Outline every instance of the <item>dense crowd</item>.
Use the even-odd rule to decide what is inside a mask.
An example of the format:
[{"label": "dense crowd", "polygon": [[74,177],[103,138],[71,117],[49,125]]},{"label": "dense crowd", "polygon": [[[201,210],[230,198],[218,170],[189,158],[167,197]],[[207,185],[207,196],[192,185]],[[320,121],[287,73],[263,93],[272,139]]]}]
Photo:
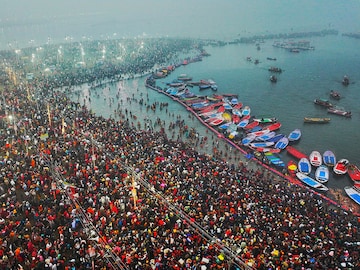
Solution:
[{"label": "dense crowd", "polygon": [[[72,101],[61,92],[46,87],[50,82],[36,80],[33,84],[33,89],[38,89],[38,99],[31,99],[23,85],[9,86],[3,91],[1,131],[0,192],[0,265],[1,269],[113,269],[110,255],[121,259],[120,269],[244,269],[244,264],[255,269],[359,269],[360,254],[359,219],[355,216],[331,204],[309,190],[282,180],[264,169],[251,169],[243,162],[232,164],[222,159],[196,152],[181,141],[169,139],[165,131],[139,130],[130,119],[115,120],[96,116],[80,104]],[[234,261],[223,248],[231,249],[238,259]]]}]

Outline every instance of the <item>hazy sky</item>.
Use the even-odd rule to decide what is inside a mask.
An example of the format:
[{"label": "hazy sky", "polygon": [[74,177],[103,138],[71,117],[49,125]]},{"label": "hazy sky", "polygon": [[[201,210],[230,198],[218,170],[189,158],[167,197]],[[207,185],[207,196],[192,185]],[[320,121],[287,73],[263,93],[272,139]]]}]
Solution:
[{"label": "hazy sky", "polygon": [[331,27],[340,31],[353,32],[360,32],[360,0],[233,0],[102,0],[0,0],[0,42],[3,43],[9,40],[25,38],[43,39],[47,36],[58,39],[68,35],[76,37],[87,36],[106,36],[115,33],[120,36],[137,36],[145,33],[151,36],[162,36],[209,37],[229,39],[248,33],[275,33],[292,31],[316,31]]}]

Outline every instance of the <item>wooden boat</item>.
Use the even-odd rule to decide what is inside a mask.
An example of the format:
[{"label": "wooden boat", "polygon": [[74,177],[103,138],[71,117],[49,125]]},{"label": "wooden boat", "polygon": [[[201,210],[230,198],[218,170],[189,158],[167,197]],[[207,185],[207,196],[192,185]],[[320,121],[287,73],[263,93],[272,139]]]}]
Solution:
[{"label": "wooden boat", "polygon": [[245,128],[248,124],[249,123],[249,119],[245,119],[241,121],[236,125],[241,128]]},{"label": "wooden boat", "polygon": [[333,168],[334,173],[339,174],[337,175],[341,175],[346,174],[348,170],[349,162],[347,159],[340,159],[335,165]]},{"label": "wooden boat", "polygon": [[300,172],[297,172],[296,175],[298,179],[307,185],[311,187],[320,191],[328,191],[328,188],[326,186],[312,178],[311,177],[304,174]]},{"label": "wooden boat", "polygon": [[250,135],[255,135],[253,136],[257,137],[261,136],[270,132],[270,130],[268,129],[261,129],[261,130],[249,133],[247,134]]},{"label": "wooden boat", "polygon": [[316,167],[320,167],[318,166],[322,165],[322,157],[320,153],[320,152],[314,150],[310,153],[309,158],[310,164]]},{"label": "wooden boat", "polygon": [[316,104],[321,106],[326,107],[328,108],[333,106],[332,102],[331,104],[329,100],[321,98],[317,98],[319,99],[315,99],[314,102]]},{"label": "wooden boat", "polygon": [[251,111],[250,107],[249,106],[245,106],[242,110],[241,112],[243,116],[250,115]]},{"label": "wooden boat", "polygon": [[347,111],[343,108],[338,106],[334,106],[327,109],[328,114],[329,113],[338,115],[350,118],[352,116],[352,112],[351,111]]},{"label": "wooden boat", "polygon": [[256,140],[261,141],[267,141],[273,137],[274,137],[276,133],[273,131],[270,132],[265,134],[264,134],[260,136],[256,137]]},{"label": "wooden boat", "polygon": [[323,163],[328,166],[332,167],[335,166],[336,162],[336,158],[334,153],[330,150],[326,150],[323,154]]},{"label": "wooden boat", "polygon": [[271,130],[269,131],[274,131],[280,128],[281,127],[281,123],[280,122],[277,122],[273,123],[269,125],[264,127],[265,128]]},{"label": "wooden boat", "polygon": [[289,145],[286,147],[287,153],[288,153],[298,159],[300,159],[304,157],[308,158],[307,157],[307,155],[303,153],[294,147]]},{"label": "wooden boat", "polygon": [[288,137],[289,141],[291,142],[299,140],[302,134],[300,129],[296,129],[291,132],[290,133]]},{"label": "wooden boat", "polygon": [[330,92],[330,97],[334,99],[339,100],[341,97],[340,93],[336,91],[332,90]]},{"label": "wooden boat", "polygon": [[248,124],[245,128],[246,130],[250,130],[255,127],[259,125],[259,122],[253,121],[252,122]]},{"label": "wooden boat", "polygon": [[277,122],[277,118],[273,117],[262,117],[260,118],[254,118],[253,121],[256,121],[260,123],[273,123]]},{"label": "wooden boat", "polygon": [[239,124],[240,122],[240,116],[236,114],[232,114],[231,117],[233,123],[235,124]]},{"label": "wooden boat", "polygon": [[304,122],[307,123],[329,123],[331,119],[330,118],[318,117],[304,117]]},{"label": "wooden boat", "polygon": [[207,123],[210,125],[215,126],[219,125],[224,122],[224,119],[222,118],[219,118],[215,119],[210,122]]},{"label": "wooden boat", "polygon": [[298,171],[306,175],[310,174],[311,170],[311,165],[309,160],[307,159],[309,158],[304,157],[300,159],[298,163]]},{"label": "wooden boat", "polygon": [[328,167],[324,165],[321,165],[316,169],[315,174],[315,178],[318,182],[323,183],[324,183],[328,182],[329,178],[329,171]]},{"label": "wooden boat", "polygon": [[276,143],[274,147],[275,148],[283,150],[284,149],[288,146],[289,142],[288,138],[285,136],[278,141]]},{"label": "wooden boat", "polygon": [[274,153],[269,152],[265,152],[264,155],[267,160],[272,164],[278,167],[285,167],[285,163]]},{"label": "wooden boat", "polygon": [[290,175],[295,176],[298,169],[296,162],[292,160],[290,160],[287,164],[287,169]]},{"label": "wooden boat", "polygon": [[346,186],[344,189],[346,194],[359,205],[360,205],[360,190],[357,188],[353,186],[354,187]]},{"label": "wooden boat", "polygon": [[272,141],[276,143],[277,142],[286,135],[283,134],[278,134],[273,137],[269,139],[268,140],[268,141]]},{"label": "wooden boat", "polygon": [[250,145],[249,146],[253,148],[265,147],[269,147],[274,145],[274,143],[272,142],[252,142],[248,144]]},{"label": "wooden boat", "polygon": [[257,132],[262,130],[264,128],[262,126],[258,125],[256,126],[250,130],[249,129],[249,133]]},{"label": "wooden boat", "polygon": [[275,75],[271,75],[270,77],[270,81],[273,83],[276,83],[277,81],[277,77]]},{"label": "wooden boat", "polygon": [[241,143],[246,146],[253,141],[255,141],[253,140],[257,137],[253,135],[249,135],[242,139]]},{"label": "wooden boat", "polygon": [[355,184],[359,185],[360,183],[360,169],[354,164],[349,164],[347,173],[348,173],[349,176],[354,183]]},{"label": "wooden boat", "polygon": [[261,152],[266,153],[264,152],[276,153],[280,153],[280,149],[277,149],[269,147],[257,147],[255,148],[251,148],[255,151]]},{"label": "wooden boat", "polygon": [[281,68],[272,66],[272,67],[269,68],[268,71],[277,73],[281,73],[282,71],[282,69]]}]

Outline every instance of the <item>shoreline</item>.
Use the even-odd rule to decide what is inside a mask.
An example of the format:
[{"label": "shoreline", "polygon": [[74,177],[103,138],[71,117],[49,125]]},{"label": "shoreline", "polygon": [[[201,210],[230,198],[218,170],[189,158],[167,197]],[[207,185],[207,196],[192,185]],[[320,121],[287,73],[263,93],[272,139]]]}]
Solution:
[{"label": "shoreline", "polygon": [[[263,163],[258,159],[252,156],[251,161],[256,164],[254,168],[257,169],[260,167],[272,172],[274,174],[284,180],[303,187],[312,192],[320,196],[329,202],[336,207],[339,207],[346,211],[348,211],[355,215],[360,217],[360,207],[347,196],[335,189],[329,189],[330,197],[316,191],[305,185],[295,178],[289,175],[285,175],[281,172]],[[146,87],[155,91],[159,93],[168,96],[172,100],[180,104],[186,108],[188,112],[197,118],[199,122],[216,135],[216,137],[240,151],[244,156],[243,162],[247,162],[245,156],[247,153],[247,151],[236,144],[232,140],[225,138],[222,134],[202,120],[198,114],[190,107],[179,99],[172,96],[154,86],[145,83]],[[225,160],[227,159],[224,157],[222,158]]]}]

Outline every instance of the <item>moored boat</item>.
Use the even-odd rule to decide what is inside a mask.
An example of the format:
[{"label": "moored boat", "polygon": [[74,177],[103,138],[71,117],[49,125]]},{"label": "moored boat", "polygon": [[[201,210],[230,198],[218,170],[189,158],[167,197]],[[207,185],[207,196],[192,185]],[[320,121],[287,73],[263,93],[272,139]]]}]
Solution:
[{"label": "moored boat", "polygon": [[297,171],[298,171],[298,168],[296,162],[292,160],[290,160],[287,164],[287,169],[288,171],[291,176],[295,176]]},{"label": "moored boat", "polygon": [[348,111],[341,107],[337,106],[334,106],[327,109],[328,114],[329,113],[338,115],[350,118],[352,116],[352,112],[350,111]]},{"label": "moored boat", "polygon": [[260,117],[258,118],[254,118],[253,121],[256,121],[260,123],[273,123],[277,122],[277,118],[273,117]]},{"label": "moored boat", "polygon": [[334,99],[339,100],[341,97],[340,93],[334,90],[331,90],[330,93],[330,97]]},{"label": "moored boat", "polygon": [[249,119],[243,119],[245,120],[241,120],[237,125],[239,126],[237,127],[244,128],[248,125],[249,121]]},{"label": "moored boat", "polygon": [[347,195],[359,205],[360,205],[360,190],[354,186],[350,187],[351,186],[346,186],[344,189]]},{"label": "moored boat", "polygon": [[260,136],[256,137],[256,140],[261,141],[267,141],[273,137],[274,137],[276,133],[273,131],[270,132],[265,134],[264,134]]},{"label": "moored boat", "polygon": [[264,155],[267,160],[272,164],[278,167],[285,167],[285,163],[281,160],[279,156],[278,156],[274,153],[269,152],[265,152]]},{"label": "moored boat", "polygon": [[298,163],[298,171],[302,173],[307,175],[310,174],[311,170],[311,165],[309,160],[307,159],[309,158],[304,157],[300,159]]},{"label": "moored boat", "polygon": [[308,156],[299,150],[292,146],[288,145],[286,149],[288,153],[296,158],[300,159],[304,157],[308,158],[306,157]]},{"label": "moored boat", "polygon": [[349,164],[347,173],[348,173],[349,176],[354,183],[355,184],[359,185],[360,183],[360,169],[354,164]]},{"label": "moored boat", "polygon": [[328,166],[332,167],[335,166],[336,162],[336,157],[334,153],[330,150],[326,150],[323,154],[323,163]]},{"label": "moored boat", "polygon": [[242,110],[241,112],[243,116],[250,115],[251,111],[250,107],[249,106],[245,106]]},{"label": "moored boat", "polygon": [[340,175],[346,174],[347,173],[349,164],[349,160],[345,159],[340,159],[335,165],[333,169],[334,173]]},{"label": "moored boat", "polygon": [[250,144],[248,143],[250,143],[255,140],[256,136],[252,135],[249,135],[242,139],[241,143],[246,146]]},{"label": "moored boat", "polygon": [[251,142],[250,144],[249,142],[249,146],[253,148],[265,147],[269,147],[274,145],[274,143],[272,142]]},{"label": "moored boat", "polygon": [[330,118],[318,117],[304,117],[304,122],[307,123],[329,123],[331,119]]},{"label": "moored boat", "polygon": [[286,136],[282,137],[279,141],[278,140],[275,144],[274,148],[280,149],[282,150],[286,148],[288,146],[289,142],[288,138]]},{"label": "moored boat", "polygon": [[332,102],[331,104],[329,100],[321,98],[318,98],[314,100],[314,103],[321,106],[326,107],[328,108],[333,106]]},{"label": "moored boat", "polygon": [[311,187],[320,191],[328,191],[328,188],[326,186],[312,178],[311,177],[300,172],[297,172],[296,175],[298,179],[307,185]]},{"label": "moored boat", "polygon": [[321,152],[319,152],[315,150],[310,153],[309,158],[310,164],[316,167],[320,167],[318,166],[322,165],[322,157],[320,153]]},{"label": "moored boat", "polygon": [[321,165],[316,169],[315,174],[315,178],[318,182],[323,183],[324,183],[328,182],[329,178],[329,171],[328,167],[324,165]]},{"label": "moored boat", "polygon": [[299,140],[302,134],[300,129],[296,129],[291,132],[290,133],[288,137],[289,141],[291,142]]},{"label": "moored boat", "polygon": [[277,142],[286,135],[284,134],[278,134],[273,137],[269,139],[268,140],[268,141],[272,141],[276,143]]}]

